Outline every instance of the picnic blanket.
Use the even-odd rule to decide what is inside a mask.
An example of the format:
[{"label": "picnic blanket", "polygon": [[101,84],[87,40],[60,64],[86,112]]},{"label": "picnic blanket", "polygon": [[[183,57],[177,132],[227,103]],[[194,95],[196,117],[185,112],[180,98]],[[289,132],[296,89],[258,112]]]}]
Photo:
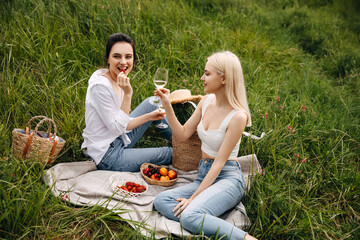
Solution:
[{"label": "picnic blanket", "polygon": [[[122,172],[97,170],[93,161],[83,161],[81,162],[60,163],[47,170],[44,175],[44,181],[51,189],[54,195],[59,197],[76,205],[87,206],[91,206],[96,205],[104,207],[114,212],[124,219],[128,219],[133,228],[140,230],[142,234],[148,237],[153,236],[157,239],[167,237],[171,234],[178,236],[191,236],[192,234],[181,227],[180,223],[166,218],[153,209],[153,201],[159,193],[172,187],[176,187],[189,183],[195,180],[198,171],[185,172],[175,169],[178,173],[178,181],[171,187],[164,187],[156,185],[149,185],[148,190],[138,197],[125,197],[115,193],[112,178]],[[260,165],[255,155],[246,155],[248,156],[239,157],[238,160],[242,168],[248,190],[255,174],[261,171]],[[230,222],[242,229],[250,225],[244,205],[240,202],[234,209],[230,210],[220,217]],[[130,173],[142,178],[141,173],[138,172],[134,173]]]}]

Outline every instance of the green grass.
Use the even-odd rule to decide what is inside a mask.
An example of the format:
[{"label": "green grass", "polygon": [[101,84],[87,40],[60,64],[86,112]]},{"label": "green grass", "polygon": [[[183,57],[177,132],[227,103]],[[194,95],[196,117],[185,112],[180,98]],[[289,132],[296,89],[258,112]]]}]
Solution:
[{"label": "green grass", "polygon": [[[243,200],[252,224],[247,231],[260,239],[356,239],[360,237],[360,157],[360,5],[357,1],[303,0],[266,1],[224,0],[141,1],[119,0],[96,1],[76,0],[57,1],[53,0],[3,0],[0,20],[0,239],[145,239],[117,215],[101,207],[75,207],[55,198],[42,180],[44,166],[34,163],[22,163],[11,156],[11,130],[22,127],[35,115],[45,115],[54,119],[58,127],[58,134],[68,141],[57,163],[85,160],[80,149],[84,124],[84,103],[88,78],[94,70],[103,65],[103,50],[108,35],[115,32],[124,32],[135,38],[139,58],[131,75],[134,92],[133,107],[152,94],[154,88],[151,78],[158,66],[168,68],[170,77],[167,87],[171,89],[188,88],[195,94],[203,94],[200,79],[207,56],[216,51],[229,50],[237,54],[242,62],[253,123],[246,131],[259,135],[264,131],[267,135],[260,141],[243,138],[239,155],[256,153],[265,173],[256,177],[250,191]],[[167,144],[158,139],[151,129],[140,142],[138,146],[153,146]]]}]

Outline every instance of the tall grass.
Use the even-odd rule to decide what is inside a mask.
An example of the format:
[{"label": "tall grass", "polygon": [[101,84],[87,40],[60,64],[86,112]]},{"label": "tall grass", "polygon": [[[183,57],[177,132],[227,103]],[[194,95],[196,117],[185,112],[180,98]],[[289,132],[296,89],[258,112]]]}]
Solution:
[{"label": "tall grass", "polygon": [[[58,125],[59,135],[68,141],[63,153],[55,163],[84,160],[80,147],[84,122],[84,102],[88,78],[94,70],[103,65],[103,48],[108,35],[115,32],[124,32],[135,38],[138,57],[131,79],[134,90],[133,107],[152,94],[154,87],[151,80],[157,66],[168,68],[170,76],[169,89],[188,88],[195,94],[203,94],[200,79],[207,56],[216,51],[229,50],[237,54],[242,62],[253,123],[246,131],[258,135],[265,130],[266,136],[260,141],[243,138],[240,155],[256,154],[264,170],[263,174],[257,176],[248,194],[243,200],[252,223],[248,231],[261,239],[355,239],[360,237],[360,174],[359,165],[360,143],[360,85],[359,5],[357,1],[325,1],[300,0],[272,1],[258,0],[250,2],[243,0],[210,1],[194,0],[173,1],[147,0],[138,1],[118,0],[97,1],[75,0],[58,1],[50,0],[9,0],[2,3],[0,38],[1,81],[0,96],[0,237],[6,239],[85,239],[89,238],[142,239],[141,235],[117,215],[100,207],[74,207],[54,197],[42,181],[44,166],[18,161],[11,154],[11,132],[13,128],[23,127],[33,115],[46,115],[53,118]],[[140,142],[139,146],[164,145],[151,130]]]}]

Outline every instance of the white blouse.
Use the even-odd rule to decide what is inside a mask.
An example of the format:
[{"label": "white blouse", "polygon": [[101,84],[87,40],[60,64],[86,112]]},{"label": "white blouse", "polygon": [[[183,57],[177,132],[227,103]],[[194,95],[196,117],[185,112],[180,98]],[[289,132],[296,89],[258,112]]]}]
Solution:
[{"label": "white blouse", "polygon": [[121,136],[125,147],[131,142],[126,133],[131,132],[126,130],[127,125],[131,119],[125,112],[120,109],[123,99],[123,92],[121,100],[116,94],[109,79],[102,75],[108,70],[106,69],[99,69],[93,73],[89,80],[89,85],[87,89],[85,104],[85,120],[86,126],[82,135],[84,139],[81,148],[86,148],[84,154],[91,157],[96,162],[94,163],[99,164],[102,158],[108,149],[110,145],[117,137]]}]

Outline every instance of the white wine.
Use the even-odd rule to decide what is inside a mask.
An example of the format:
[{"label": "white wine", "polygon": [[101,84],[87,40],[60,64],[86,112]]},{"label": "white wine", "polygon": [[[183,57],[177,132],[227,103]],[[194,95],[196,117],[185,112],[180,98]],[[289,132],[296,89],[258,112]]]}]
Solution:
[{"label": "white wine", "polygon": [[165,110],[163,106],[164,105],[160,105],[158,106],[159,110],[162,110],[160,111],[165,113]]},{"label": "white wine", "polygon": [[160,89],[164,87],[166,85],[167,81],[161,80],[154,80],[154,85],[155,83],[156,88]]}]

